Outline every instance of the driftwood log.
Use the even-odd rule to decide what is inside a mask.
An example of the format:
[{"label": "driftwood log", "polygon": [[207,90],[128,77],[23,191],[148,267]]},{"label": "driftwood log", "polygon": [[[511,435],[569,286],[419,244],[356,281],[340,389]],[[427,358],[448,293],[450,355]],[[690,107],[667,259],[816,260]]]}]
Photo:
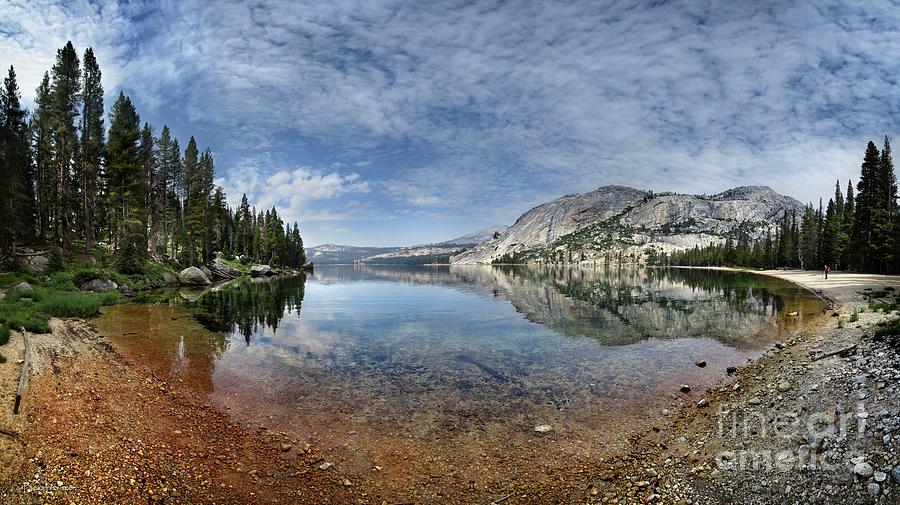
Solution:
[{"label": "driftwood log", "polygon": [[21,400],[24,394],[25,387],[28,379],[30,362],[31,357],[30,346],[28,335],[24,328],[20,328],[23,334],[25,351],[22,370],[21,372],[19,384],[17,390],[14,408],[14,414],[18,416]]},{"label": "driftwood log", "polygon": [[812,357],[811,361],[815,361],[829,357],[843,354],[851,352],[857,348],[858,344],[853,344],[853,345],[840,349]]},{"label": "driftwood log", "polygon": [[214,274],[222,278],[227,279],[233,279],[237,278],[236,276],[227,272],[216,269],[212,267],[206,267]]}]

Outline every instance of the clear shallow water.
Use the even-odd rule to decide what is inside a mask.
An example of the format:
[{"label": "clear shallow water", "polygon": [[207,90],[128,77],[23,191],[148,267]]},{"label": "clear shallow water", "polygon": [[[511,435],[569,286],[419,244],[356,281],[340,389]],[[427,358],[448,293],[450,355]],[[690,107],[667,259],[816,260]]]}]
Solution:
[{"label": "clear shallow water", "polygon": [[[799,327],[803,319],[821,314],[822,302],[807,291],[776,279],[740,273],[692,270],[619,270],[559,268],[322,266],[309,277],[244,283],[203,294],[185,292],[171,303],[112,306],[97,322],[98,328],[126,351],[141,354],[162,374],[182,379],[209,393],[211,401],[244,422],[291,433],[321,448],[342,470],[369,482],[371,488],[411,495],[431,487],[477,484],[490,487],[517,478],[550,485],[562,462],[587,464],[616,454],[629,433],[642,430],[664,409],[697,400],[705,387],[722,377],[727,366],[742,364]],[[541,423],[554,426],[550,436],[536,436],[532,429]],[[695,396],[675,394],[680,383],[693,385]],[[694,365],[699,358],[709,363],[704,369]]]}]

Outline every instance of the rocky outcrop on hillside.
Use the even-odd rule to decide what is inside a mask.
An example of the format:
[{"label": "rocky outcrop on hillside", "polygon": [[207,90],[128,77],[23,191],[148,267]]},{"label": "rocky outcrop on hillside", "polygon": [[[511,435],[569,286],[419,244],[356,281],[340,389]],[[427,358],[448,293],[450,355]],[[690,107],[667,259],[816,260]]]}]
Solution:
[{"label": "rocky outcrop on hillside", "polygon": [[739,187],[714,195],[688,195],[672,193],[655,193],[622,186],[605,186],[589,193],[566,196],[531,209],[501,234],[451,258],[452,263],[532,262],[539,263],[595,262],[608,263],[641,262],[647,250],[671,251],[722,242],[739,227],[755,238],[774,228],[786,212],[803,211],[800,202],[762,186]]}]

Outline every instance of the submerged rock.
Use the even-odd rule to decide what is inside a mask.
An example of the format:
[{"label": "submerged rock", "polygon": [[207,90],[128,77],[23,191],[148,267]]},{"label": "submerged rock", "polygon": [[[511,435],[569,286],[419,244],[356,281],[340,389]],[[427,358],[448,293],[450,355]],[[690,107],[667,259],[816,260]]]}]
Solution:
[{"label": "submerged rock", "polygon": [[181,284],[188,285],[207,285],[212,283],[204,273],[204,272],[197,268],[192,266],[184,269],[179,273],[178,278]]},{"label": "submerged rock", "polygon": [[679,390],[683,393],[688,393],[691,391],[691,387],[689,385],[683,384],[681,386],[680,384]]}]

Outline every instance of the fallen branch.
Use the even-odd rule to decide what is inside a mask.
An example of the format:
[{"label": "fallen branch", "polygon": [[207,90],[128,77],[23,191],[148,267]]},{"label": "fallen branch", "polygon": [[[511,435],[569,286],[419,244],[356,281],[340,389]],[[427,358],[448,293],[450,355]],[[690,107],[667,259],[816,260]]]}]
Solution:
[{"label": "fallen branch", "polygon": [[49,251],[41,251],[29,253],[16,252],[15,255],[19,257],[25,257],[42,256],[50,254],[51,250],[47,250]]},{"label": "fallen branch", "polygon": [[27,381],[31,355],[28,335],[24,328],[20,328],[23,335],[25,351],[24,356],[22,371],[21,371],[19,384],[17,390],[14,408],[14,415],[18,415],[21,401]]},{"label": "fallen branch", "polygon": [[496,505],[501,503],[512,497],[514,493],[510,493],[496,500],[491,502],[490,505]]},{"label": "fallen branch", "polygon": [[834,351],[815,356],[810,361],[815,361],[829,357],[842,354],[847,353],[856,349],[859,344],[853,344],[853,345]]},{"label": "fallen branch", "polygon": [[209,267],[206,268],[209,268],[212,273],[222,278],[231,280],[236,278],[236,276],[227,272],[226,272]]}]

